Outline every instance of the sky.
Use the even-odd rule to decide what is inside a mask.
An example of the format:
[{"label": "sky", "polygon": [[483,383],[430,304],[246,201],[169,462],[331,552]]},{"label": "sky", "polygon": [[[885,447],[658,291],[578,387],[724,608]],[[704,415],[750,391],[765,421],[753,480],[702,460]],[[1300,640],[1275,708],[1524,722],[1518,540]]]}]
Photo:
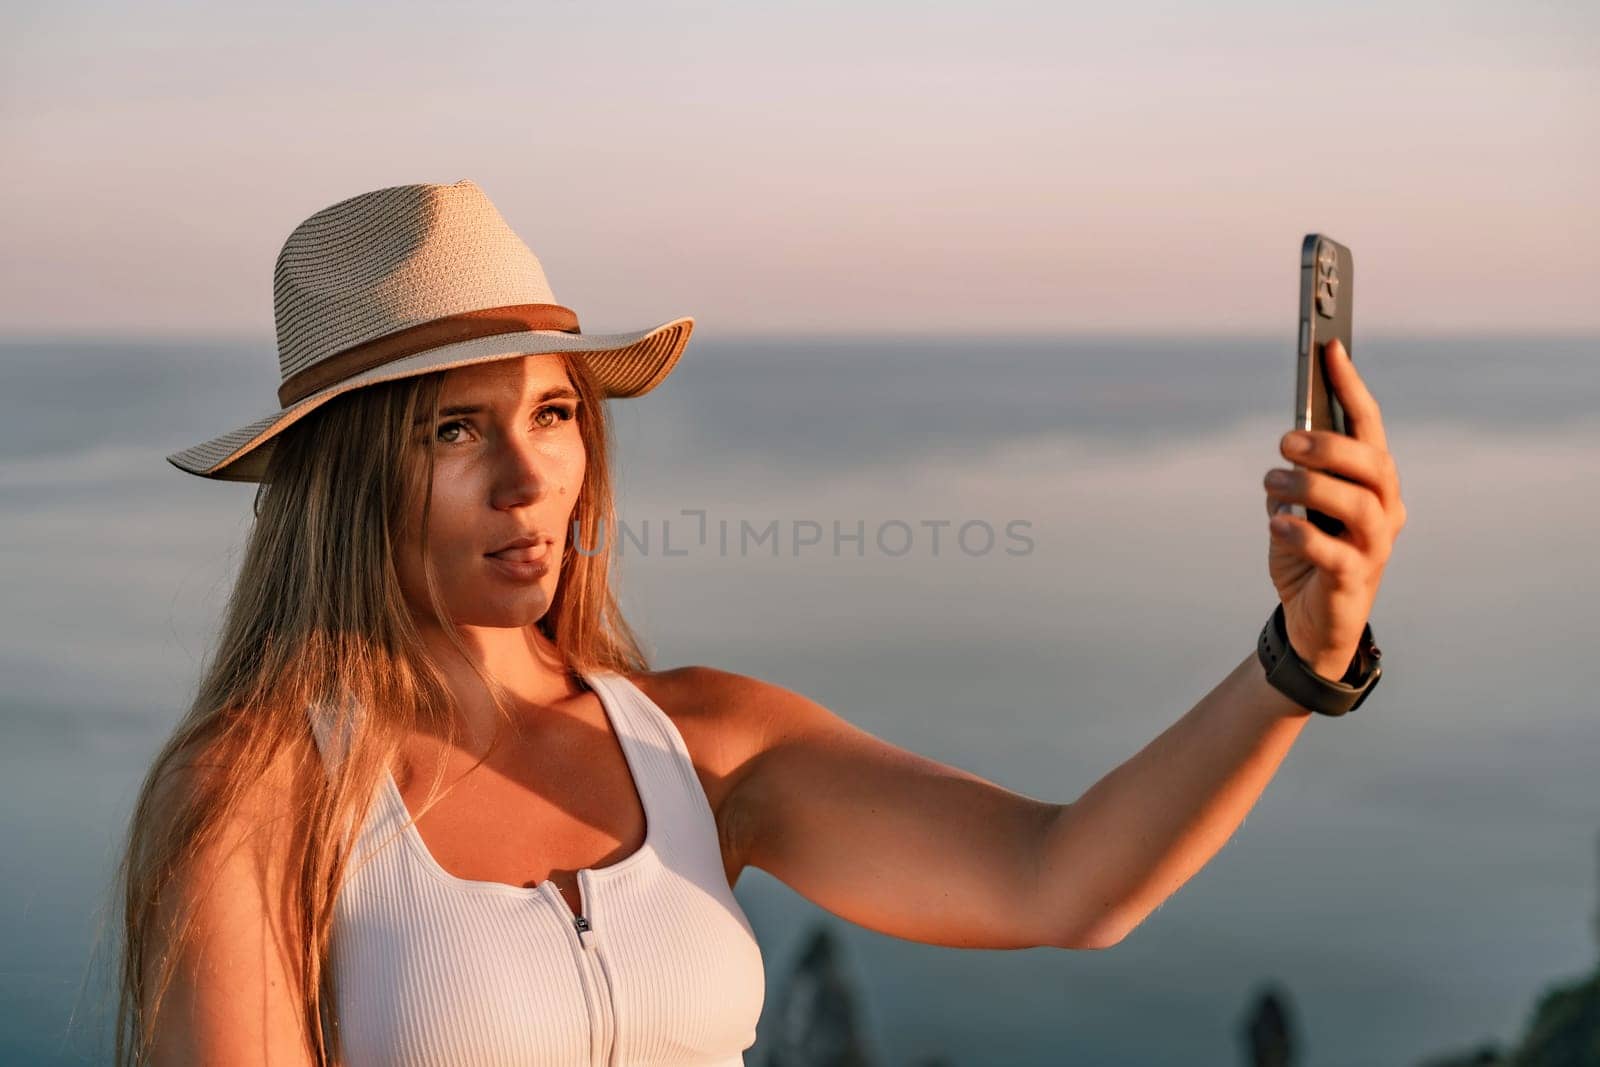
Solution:
[{"label": "sky", "polygon": [[58,3],[0,8],[0,332],[12,335],[273,335],[270,269],[289,230],[315,210],[362,191],[411,182],[477,181],[541,259],[559,300],[577,309],[586,332],[633,329],[687,313],[712,334],[933,332],[1271,335],[1293,331],[1300,238],[1316,229],[1352,247],[1357,271],[1356,334],[1593,333],[1600,322],[1588,272],[1599,231],[1593,193],[1600,111],[1600,8],[1588,3],[1018,3],[341,4]]}]

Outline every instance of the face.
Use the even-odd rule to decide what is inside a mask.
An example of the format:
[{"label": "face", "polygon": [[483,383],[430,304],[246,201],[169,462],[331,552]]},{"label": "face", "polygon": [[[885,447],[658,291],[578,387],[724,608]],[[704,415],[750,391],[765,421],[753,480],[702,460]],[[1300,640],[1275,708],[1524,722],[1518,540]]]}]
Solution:
[{"label": "face", "polygon": [[[438,421],[414,427],[412,448],[425,449],[429,432],[434,438],[435,458],[426,555],[432,565],[443,606],[457,626],[523,627],[538,621],[552,604],[575,503],[584,478],[586,456],[577,421],[578,397],[559,358],[545,355],[495,361],[448,371],[441,386]],[[420,490],[414,497],[397,548],[396,566],[402,591],[419,620],[433,620],[418,535],[423,510]]]}]

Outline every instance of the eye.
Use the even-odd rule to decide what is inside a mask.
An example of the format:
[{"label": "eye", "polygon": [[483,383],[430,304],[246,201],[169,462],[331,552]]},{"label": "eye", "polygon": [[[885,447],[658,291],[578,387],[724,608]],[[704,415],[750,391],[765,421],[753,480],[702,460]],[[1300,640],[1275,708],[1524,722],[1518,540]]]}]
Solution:
[{"label": "eye", "polygon": [[441,423],[436,430],[435,439],[443,443],[457,443],[461,438],[446,436],[452,430],[460,431],[465,429],[467,424],[464,420],[456,419]]},{"label": "eye", "polygon": [[[535,424],[543,428],[552,428],[563,422],[570,421],[575,415],[575,406],[565,405],[546,405],[535,412],[534,418]],[[556,417],[555,421],[541,421],[546,414],[554,414]]]}]

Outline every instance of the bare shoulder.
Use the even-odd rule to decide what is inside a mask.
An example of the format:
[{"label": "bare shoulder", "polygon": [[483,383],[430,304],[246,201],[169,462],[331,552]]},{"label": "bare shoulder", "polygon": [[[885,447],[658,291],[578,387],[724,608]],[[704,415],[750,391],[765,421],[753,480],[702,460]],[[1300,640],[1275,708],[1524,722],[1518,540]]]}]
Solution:
[{"label": "bare shoulder", "polygon": [[716,820],[730,886],[736,882],[760,834],[759,791],[753,783],[763,755],[777,740],[793,733],[801,723],[829,717],[827,710],[781,686],[757,678],[702,665],[692,665],[641,674],[631,679],[674,723],[685,742]]},{"label": "bare shoulder", "polygon": [[697,664],[640,675],[634,683],[670,717],[683,736],[715,814],[731,885],[742,868],[755,862],[767,835],[791,817],[796,797],[804,804],[830,781],[829,775],[854,776],[889,764],[925,766],[928,762],[885,744],[821,704],[773,682]]},{"label": "bare shoulder", "polygon": [[246,761],[221,744],[201,743],[174,755],[161,777],[153,782],[143,813],[157,839],[176,833],[185,845],[175,857],[170,891],[161,895],[160,908],[165,916],[191,915],[203,933],[222,936],[247,916],[279,932],[291,925],[289,894],[294,886],[289,873],[305,843],[305,803],[311,791],[305,754],[286,749],[271,754],[261,766],[245,769]]},{"label": "bare shoulder", "polygon": [[738,699],[768,687],[768,683],[752,677],[704,665],[687,665],[630,675],[630,679],[655,701],[658,694],[672,706],[656,701],[676,720],[678,716],[708,718],[728,711],[738,704]]},{"label": "bare shoulder", "polygon": [[292,752],[277,752],[258,773],[241,774],[238,764],[216,744],[206,744],[176,755],[161,778],[153,782],[147,812],[153,823],[170,825],[178,819],[191,824],[199,810],[205,810],[208,830],[181,858],[178,899],[163,902],[190,906],[209,901],[207,886],[218,877],[239,879],[247,866],[259,880],[269,871],[281,872],[296,844],[294,810],[295,798],[306,796],[305,768]]},{"label": "bare shoulder", "polygon": [[[154,902],[150,964],[164,957],[173,967],[164,1005],[156,1015],[155,1062],[265,1062],[309,1065],[308,1040],[295,990],[300,953],[289,896],[295,890],[291,857],[298,846],[292,810],[301,768],[292,756],[274,757],[261,774],[242,775],[218,748],[205,746],[175,758],[169,773],[153,784],[148,812],[153,821],[193,823],[196,805],[208,809],[210,829],[202,838],[189,841],[175,863],[173,879]],[[228,797],[224,816],[217,807]]]},{"label": "bare shoulder", "polygon": [[227,793],[234,797],[229,824],[240,831],[248,824],[260,820],[271,820],[287,812],[303,773],[294,753],[286,749],[275,753],[259,773],[241,775],[236,753],[215,739],[196,742],[172,755],[160,776],[151,782],[151,814],[158,818],[172,817],[189,808],[199,799]]},{"label": "bare shoulder", "polygon": [[756,711],[769,685],[758,679],[704,665],[690,665],[632,675],[629,679],[670,718],[683,738],[714,810],[719,810],[742,770],[758,752],[762,734]]}]

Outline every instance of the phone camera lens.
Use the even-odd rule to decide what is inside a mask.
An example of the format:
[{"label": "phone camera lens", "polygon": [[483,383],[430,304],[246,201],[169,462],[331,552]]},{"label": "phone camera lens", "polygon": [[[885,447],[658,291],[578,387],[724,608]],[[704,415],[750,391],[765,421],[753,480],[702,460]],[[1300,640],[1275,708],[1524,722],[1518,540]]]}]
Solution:
[{"label": "phone camera lens", "polygon": [[1317,254],[1317,274],[1316,299],[1318,313],[1324,318],[1332,318],[1336,315],[1337,305],[1336,295],[1339,283],[1337,264],[1337,256],[1333,248],[1326,244],[1321,244]]}]

